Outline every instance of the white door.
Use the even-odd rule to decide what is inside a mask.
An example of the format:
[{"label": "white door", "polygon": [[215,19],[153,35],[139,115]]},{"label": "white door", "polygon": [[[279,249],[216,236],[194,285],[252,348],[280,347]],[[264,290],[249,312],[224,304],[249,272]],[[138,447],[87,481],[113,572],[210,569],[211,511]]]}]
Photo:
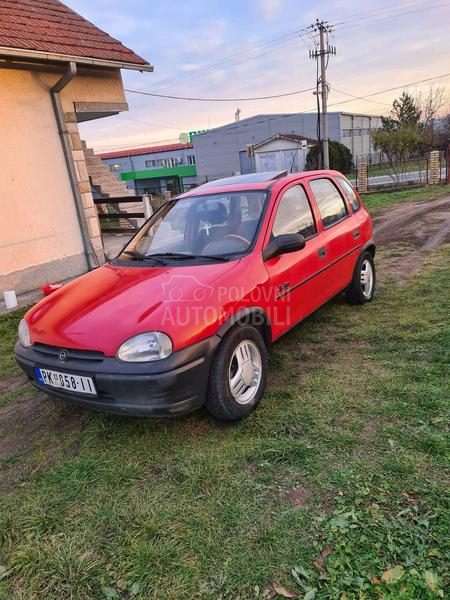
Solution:
[{"label": "white door", "polygon": [[257,162],[257,168],[258,172],[277,171],[277,152],[262,152],[256,154]]}]

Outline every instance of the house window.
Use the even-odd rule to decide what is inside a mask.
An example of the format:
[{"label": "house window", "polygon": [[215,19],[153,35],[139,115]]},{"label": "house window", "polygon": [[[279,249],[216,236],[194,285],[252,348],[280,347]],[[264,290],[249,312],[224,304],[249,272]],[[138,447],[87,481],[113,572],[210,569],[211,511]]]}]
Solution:
[{"label": "house window", "polygon": [[350,129],[343,129],[342,132],[342,136],[345,137],[351,137],[352,134],[352,130]]},{"label": "house window", "polygon": [[122,169],[122,165],[120,164],[114,164],[110,165],[110,170],[114,172],[119,171]]},{"label": "house window", "polygon": [[195,155],[188,155],[187,158],[187,164],[190,165],[195,165],[196,163],[195,159]]},{"label": "house window", "polygon": [[153,159],[151,160],[149,160],[145,161],[145,165],[146,167],[155,168],[157,165],[157,161]]}]

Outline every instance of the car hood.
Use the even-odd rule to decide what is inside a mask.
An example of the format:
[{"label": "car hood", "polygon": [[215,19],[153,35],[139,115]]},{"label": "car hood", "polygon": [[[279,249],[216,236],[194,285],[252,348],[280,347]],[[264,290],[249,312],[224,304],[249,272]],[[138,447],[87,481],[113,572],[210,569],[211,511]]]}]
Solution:
[{"label": "car hood", "polygon": [[60,347],[100,351],[109,356],[115,355],[120,345],[134,335],[148,331],[164,331],[170,335],[176,351],[191,341],[192,333],[182,340],[177,333],[180,329],[176,317],[168,320],[166,326],[161,326],[164,314],[168,307],[177,308],[199,304],[203,306],[211,300],[218,281],[237,266],[239,260],[231,262],[189,266],[136,267],[107,264],[71,282],[41,301],[26,314],[32,341]]}]

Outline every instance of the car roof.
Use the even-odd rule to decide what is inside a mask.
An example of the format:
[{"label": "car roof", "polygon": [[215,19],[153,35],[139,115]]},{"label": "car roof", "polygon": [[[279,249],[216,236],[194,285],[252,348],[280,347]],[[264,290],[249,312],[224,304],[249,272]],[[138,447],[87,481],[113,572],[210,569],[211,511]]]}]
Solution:
[{"label": "car roof", "polygon": [[267,172],[243,175],[220,179],[205,183],[176,197],[182,198],[200,195],[223,193],[228,193],[236,191],[248,191],[269,190],[276,184],[277,188],[293,181],[319,176],[325,177],[330,176],[344,176],[340,172],[332,170],[315,170],[288,174],[284,171]]}]

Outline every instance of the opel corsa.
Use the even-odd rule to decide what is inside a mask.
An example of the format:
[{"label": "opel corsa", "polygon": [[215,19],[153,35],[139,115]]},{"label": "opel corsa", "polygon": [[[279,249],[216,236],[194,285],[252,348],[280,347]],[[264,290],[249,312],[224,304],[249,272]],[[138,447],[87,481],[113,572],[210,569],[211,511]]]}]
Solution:
[{"label": "opel corsa", "polygon": [[351,304],[363,304],[372,300],[375,289],[374,246],[371,219],[356,191],[342,174],[333,170],[288,174],[275,172],[233,177],[208,183],[164,203],[113,260],[59,289],[29,310],[20,324],[15,352],[17,361],[36,388],[75,404],[122,414],[160,416],[185,414],[204,405],[211,414],[226,421],[243,418],[257,406],[263,396],[267,375],[267,350],[269,345],[342,290]]}]

